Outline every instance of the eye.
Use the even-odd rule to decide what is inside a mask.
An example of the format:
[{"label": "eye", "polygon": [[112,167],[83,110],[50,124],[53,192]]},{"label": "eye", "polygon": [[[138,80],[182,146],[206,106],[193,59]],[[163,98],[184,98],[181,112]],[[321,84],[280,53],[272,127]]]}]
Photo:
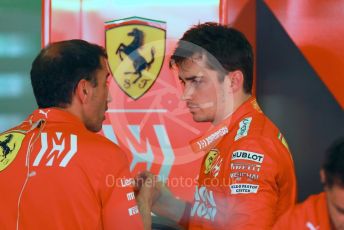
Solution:
[{"label": "eye", "polygon": [[199,77],[192,79],[191,83],[192,81],[192,84],[197,85],[199,85],[202,81],[203,80]]}]

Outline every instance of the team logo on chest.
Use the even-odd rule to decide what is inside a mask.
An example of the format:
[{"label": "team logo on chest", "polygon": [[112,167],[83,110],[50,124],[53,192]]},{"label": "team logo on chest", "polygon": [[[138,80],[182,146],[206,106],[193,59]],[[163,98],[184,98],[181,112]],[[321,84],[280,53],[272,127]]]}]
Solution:
[{"label": "team logo on chest", "polygon": [[207,174],[209,173],[212,167],[212,165],[215,159],[218,155],[218,151],[213,149],[214,150],[210,150],[207,155],[205,160],[204,163],[205,168],[204,173]]},{"label": "team logo on chest", "polygon": [[206,174],[210,173],[215,177],[217,177],[220,171],[223,159],[219,154],[217,150],[214,149],[209,151],[207,156],[204,162],[205,169],[204,172]]}]

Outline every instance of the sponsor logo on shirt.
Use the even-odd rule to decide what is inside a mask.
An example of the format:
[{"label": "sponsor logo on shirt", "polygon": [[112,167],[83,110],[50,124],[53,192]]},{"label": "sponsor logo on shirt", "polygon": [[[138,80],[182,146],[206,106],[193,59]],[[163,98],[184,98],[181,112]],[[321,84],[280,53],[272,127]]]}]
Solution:
[{"label": "sponsor logo on shirt", "polygon": [[215,216],[217,211],[216,205],[213,193],[211,190],[207,190],[207,188],[203,186],[199,188],[196,185],[196,189],[194,197],[194,203],[191,212],[191,216],[198,216],[198,217],[213,221],[215,220]]},{"label": "sponsor logo on shirt", "polygon": [[260,164],[255,164],[239,163],[231,163],[231,169],[234,170],[248,170],[253,171],[260,172],[261,166]]},{"label": "sponsor logo on shirt", "polygon": [[40,109],[39,112],[39,113],[44,115],[47,120],[48,117],[48,112],[49,114],[50,110],[44,110]]},{"label": "sponsor logo on shirt", "polygon": [[130,186],[134,183],[134,179],[132,178],[122,178],[121,181],[121,186],[124,187]]},{"label": "sponsor logo on shirt", "polygon": [[319,228],[319,226],[315,227],[311,222],[307,222],[306,225],[306,227],[310,230],[318,230]]},{"label": "sponsor logo on shirt", "polygon": [[259,186],[260,185],[252,184],[234,184],[230,185],[231,194],[242,194],[257,193]]},{"label": "sponsor logo on shirt", "polygon": [[256,162],[261,163],[263,162],[264,156],[263,154],[241,150],[237,150],[232,153],[232,160],[240,160],[238,159],[248,160]]},{"label": "sponsor logo on shirt", "polygon": [[128,209],[129,215],[130,216],[134,215],[139,213],[138,207],[136,204],[135,206]]},{"label": "sponsor logo on shirt", "polygon": [[238,127],[237,133],[234,139],[236,141],[241,138],[245,136],[247,136],[249,130],[250,124],[252,120],[252,117],[247,117],[249,118],[244,118],[239,124],[239,129]]},{"label": "sponsor logo on shirt", "polygon": [[134,192],[131,192],[126,194],[127,196],[128,201],[134,200],[135,198]]},{"label": "sponsor logo on shirt", "polygon": [[246,178],[252,180],[257,180],[259,179],[259,175],[253,173],[243,172],[232,172],[234,173],[230,173],[230,178],[237,179],[235,180],[240,180],[242,178]]},{"label": "sponsor logo on shirt", "polygon": [[210,171],[211,172],[211,176],[212,175],[215,177],[217,177],[220,171],[223,159],[222,157],[217,157],[213,163]]},{"label": "sponsor logo on shirt", "polygon": [[51,133],[47,133],[43,132],[40,136],[41,142],[41,147],[32,165],[36,167],[40,165],[51,166],[67,167],[72,158],[74,157],[78,150],[78,140],[77,135],[71,134],[67,134],[60,132]]},{"label": "sponsor logo on shirt", "polygon": [[207,137],[197,142],[199,148],[202,149],[206,147],[228,133],[228,129],[227,127],[223,127],[213,133]]}]

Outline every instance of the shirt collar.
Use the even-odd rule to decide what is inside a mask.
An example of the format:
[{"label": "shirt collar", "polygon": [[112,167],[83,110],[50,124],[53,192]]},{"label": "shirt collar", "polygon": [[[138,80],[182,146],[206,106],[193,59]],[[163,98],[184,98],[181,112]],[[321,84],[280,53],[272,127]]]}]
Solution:
[{"label": "shirt collar", "polygon": [[41,120],[48,123],[52,122],[57,123],[69,123],[73,125],[73,126],[77,126],[82,129],[86,129],[86,128],[80,119],[76,116],[71,113],[61,109],[55,108],[46,108],[42,109],[37,109],[23,122],[28,122],[31,124],[37,122]]},{"label": "shirt collar", "polygon": [[241,105],[239,107],[234,113],[215,126],[213,126],[201,136],[195,139],[190,142],[192,150],[196,153],[203,151],[207,152],[215,146],[233,127],[241,119],[247,114],[252,111],[255,110],[261,113],[262,112],[257,102],[255,97],[252,96],[246,101]]}]

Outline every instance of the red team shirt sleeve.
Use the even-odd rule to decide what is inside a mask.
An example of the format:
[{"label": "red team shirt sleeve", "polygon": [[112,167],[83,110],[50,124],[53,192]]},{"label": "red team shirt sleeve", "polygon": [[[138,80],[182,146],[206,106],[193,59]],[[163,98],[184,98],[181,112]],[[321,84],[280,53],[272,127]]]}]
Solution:
[{"label": "red team shirt sleeve", "polygon": [[112,229],[114,225],[119,229],[143,229],[143,224],[135,198],[132,182],[133,180],[131,173],[129,171],[129,165],[125,154],[117,149],[114,154],[114,158],[106,164],[102,181],[100,186],[102,187],[100,197],[102,205],[102,220],[104,229]]},{"label": "red team shirt sleeve", "polygon": [[[293,188],[288,186],[294,183],[288,183],[288,175],[293,177],[293,169],[291,157],[288,151],[281,151],[272,141],[262,137],[258,137],[238,141],[231,149],[230,164],[231,169],[229,175],[225,175],[230,178],[230,184],[228,193],[231,195],[227,197],[227,204],[230,209],[228,213],[228,221],[233,229],[270,229],[278,216],[290,206],[294,203],[293,196],[284,194],[285,192],[293,193]],[[288,160],[284,163],[282,160]]]}]

